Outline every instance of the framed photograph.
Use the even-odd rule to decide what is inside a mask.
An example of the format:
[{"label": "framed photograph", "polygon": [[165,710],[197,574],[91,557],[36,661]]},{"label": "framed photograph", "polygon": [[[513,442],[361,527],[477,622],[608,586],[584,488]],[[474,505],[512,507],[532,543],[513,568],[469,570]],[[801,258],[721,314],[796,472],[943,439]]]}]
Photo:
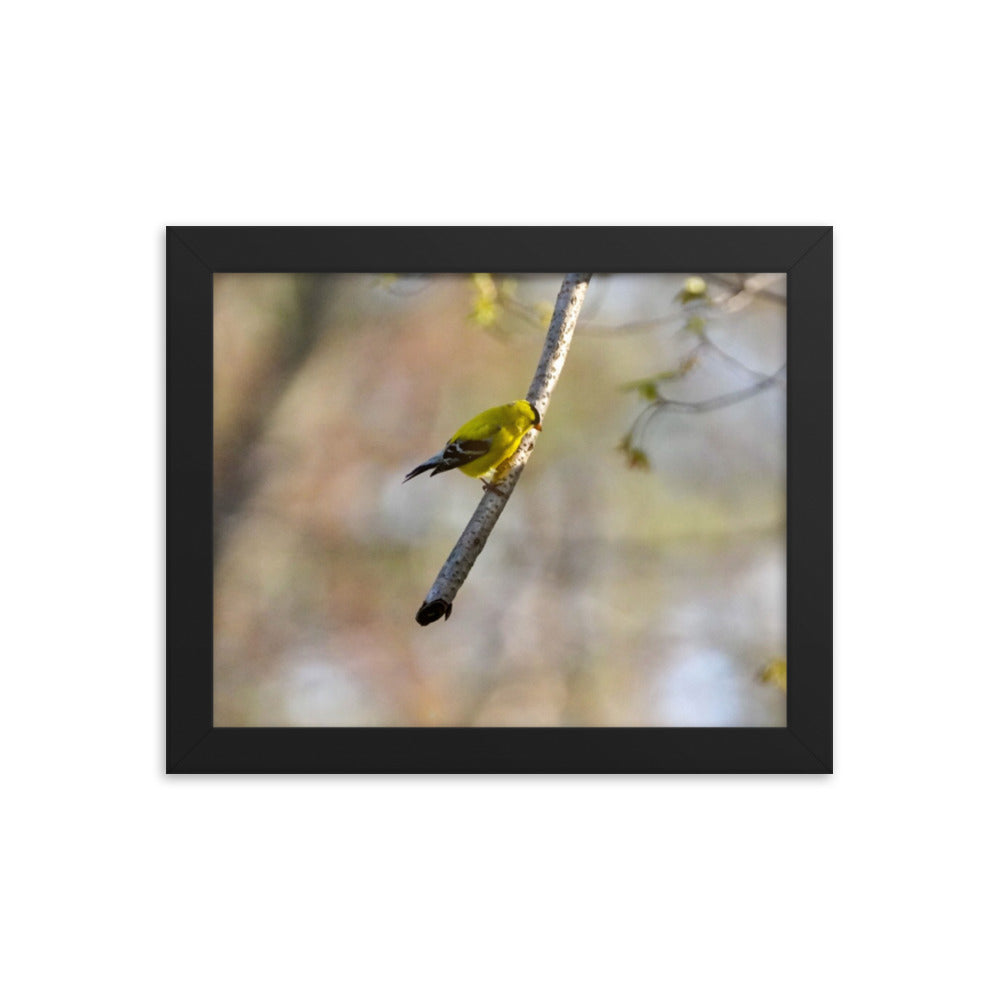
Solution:
[{"label": "framed photograph", "polygon": [[175,773],[832,773],[832,229],[819,227],[304,228],[170,227],[167,240],[167,772]]}]

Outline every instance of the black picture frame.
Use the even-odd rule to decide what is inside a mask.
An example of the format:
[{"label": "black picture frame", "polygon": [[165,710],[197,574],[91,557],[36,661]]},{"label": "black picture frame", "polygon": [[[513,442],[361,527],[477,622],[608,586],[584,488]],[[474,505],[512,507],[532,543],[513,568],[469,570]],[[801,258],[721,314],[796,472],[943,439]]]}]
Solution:
[{"label": "black picture frame", "polygon": [[[166,435],[166,771],[172,773],[832,773],[832,228],[827,226],[759,227],[216,227],[167,227]],[[768,728],[218,728],[213,725],[212,425],[213,275],[217,272],[481,272],[787,272],[787,469],[787,596],[789,681],[786,728]]]}]

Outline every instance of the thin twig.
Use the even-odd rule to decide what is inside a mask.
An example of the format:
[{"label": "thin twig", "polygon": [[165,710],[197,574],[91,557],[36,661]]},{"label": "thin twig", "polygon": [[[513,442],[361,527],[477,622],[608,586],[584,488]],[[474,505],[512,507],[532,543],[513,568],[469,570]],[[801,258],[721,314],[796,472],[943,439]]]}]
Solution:
[{"label": "thin twig", "polygon": [[655,401],[652,405],[659,408],[682,412],[704,412],[722,408],[732,405],[759,393],[776,384],[783,384],[783,378],[786,366],[782,365],[778,371],[745,388],[708,399],[694,402],[679,401],[666,398],[658,393]]},{"label": "thin twig", "polygon": [[735,357],[723,349],[705,333],[701,335],[702,343],[717,355],[721,359],[727,363],[732,367],[756,379],[764,379],[768,377],[764,372],[751,368]]},{"label": "thin twig", "polygon": [[729,278],[723,274],[715,273],[703,273],[702,275],[706,280],[715,282],[728,288],[733,294],[730,298],[734,297],[740,293],[745,292],[754,297],[770,300],[784,305],[788,302],[785,296],[770,290],[762,285],[758,287],[753,282],[755,275],[743,275],[735,279]]},{"label": "thin twig", "polygon": [[[514,489],[534,446],[535,433],[529,432],[510,461],[505,475],[486,492],[429,591],[416,616],[416,621],[423,626],[450,615],[454,599],[486,542]],[[551,396],[564,364],[591,275],[587,273],[569,273],[564,279],[557,298],[553,315],[535,374],[526,397],[543,421]]]}]

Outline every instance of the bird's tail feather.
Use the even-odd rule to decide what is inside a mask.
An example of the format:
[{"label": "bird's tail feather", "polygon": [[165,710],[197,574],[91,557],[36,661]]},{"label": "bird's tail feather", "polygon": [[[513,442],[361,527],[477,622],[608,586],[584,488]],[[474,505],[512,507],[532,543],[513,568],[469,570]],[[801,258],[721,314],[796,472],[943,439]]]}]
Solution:
[{"label": "bird's tail feather", "polygon": [[[403,482],[408,481],[418,475],[430,469],[436,469],[439,461],[435,460],[420,465],[413,470],[404,478]],[[433,476],[436,473],[432,473]]]}]

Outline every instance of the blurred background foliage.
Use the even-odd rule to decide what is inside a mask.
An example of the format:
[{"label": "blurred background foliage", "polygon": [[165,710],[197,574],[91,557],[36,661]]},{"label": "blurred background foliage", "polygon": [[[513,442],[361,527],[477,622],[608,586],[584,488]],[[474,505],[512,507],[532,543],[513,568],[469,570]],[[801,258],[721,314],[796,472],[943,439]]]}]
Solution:
[{"label": "blurred background foliage", "polygon": [[472,413],[524,395],[534,370],[562,276],[221,274],[215,277],[214,457],[215,569],[215,720],[219,726],[434,725],[553,725],[780,726],[785,724],[785,292],[783,275],[594,275],[568,360],[528,469],[457,599],[451,619],[421,629],[413,616],[481,495],[479,483],[457,473],[401,483],[405,473],[436,450]]}]

